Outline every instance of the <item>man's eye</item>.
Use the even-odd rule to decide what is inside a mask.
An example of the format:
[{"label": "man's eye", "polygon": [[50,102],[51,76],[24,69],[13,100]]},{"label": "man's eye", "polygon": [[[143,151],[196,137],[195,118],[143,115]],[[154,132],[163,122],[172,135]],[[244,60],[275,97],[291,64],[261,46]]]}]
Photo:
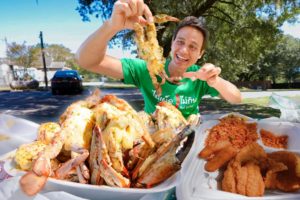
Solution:
[{"label": "man's eye", "polygon": [[177,44],[182,45],[184,44],[184,41],[177,41]]},{"label": "man's eye", "polygon": [[193,45],[189,47],[191,48],[189,49],[193,50],[197,50],[198,48],[198,47]]}]

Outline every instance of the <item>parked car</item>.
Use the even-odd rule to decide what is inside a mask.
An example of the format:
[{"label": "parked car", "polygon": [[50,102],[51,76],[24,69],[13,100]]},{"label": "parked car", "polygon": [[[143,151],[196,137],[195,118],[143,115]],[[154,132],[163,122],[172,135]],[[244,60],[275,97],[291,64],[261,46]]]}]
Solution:
[{"label": "parked car", "polygon": [[56,72],[51,80],[51,86],[52,94],[57,95],[55,94],[68,93],[81,93],[83,89],[82,82],[82,78],[76,70],[58,70]]},{"label": "parked car", "polygon": [[23,90],[34,89],[38,89],[39,87],[39,82],[37,80],[33,79],[29,80],[14,80],[10,82],[10,85],[9,83],[11,89],[18,90]]}]

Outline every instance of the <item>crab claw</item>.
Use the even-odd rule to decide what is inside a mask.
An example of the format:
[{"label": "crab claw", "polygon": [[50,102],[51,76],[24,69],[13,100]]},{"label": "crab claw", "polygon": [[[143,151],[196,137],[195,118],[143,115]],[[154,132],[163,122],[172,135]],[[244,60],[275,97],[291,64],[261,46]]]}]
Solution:
[{"label": "crab claw", "polygon": [[[146,159],[143,164],[140,168],[137,176],[137,180],[135,184],[136,187],[144,187],[148,188],[158,184],[170,177],[180,169],[183,161],[189,152],[192,146],[194,139],[195,135],[195,131],[188,126],[186,126],[181,132],[168,143],[166,145],[162,145],[157,151]],[[178,150],[179,145],[180,147],[182,142],[184,142],[183,146]]]},{"label": "crab claw", "polygon": [[180,21],[178,18],[174,17],[164,14],[157,14],[159,15],[155,15],[154,18],[154,22],[157,23],[164,23],[169,21],[178,22]]},{"label": "crab claw", "polygon": [[32,196],[36,194],[40,191],[41,191],[45,184],[47,180],[48,176],[39,176],[35,174],[36,173],[30,171],[23,176],[21,178],[19,182],[20,185],[23,192],[30,196]]},{"label": "crab claw", "polygon": [[34,163],[32,171],[39,176],[48,176],[50,175],[52,170],[51,169],[51,162],[49,158],[49,157],[42,155],[37,158],[37,159]]}]

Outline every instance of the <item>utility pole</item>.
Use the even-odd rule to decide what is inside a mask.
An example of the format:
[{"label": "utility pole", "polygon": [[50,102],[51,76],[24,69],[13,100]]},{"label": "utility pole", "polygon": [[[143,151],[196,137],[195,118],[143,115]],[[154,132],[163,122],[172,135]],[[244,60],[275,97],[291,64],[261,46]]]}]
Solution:
[{"label": "utility pole", "polygon": [[47,70],[45,58],[44,51],[43,35],[42,31],[41,30],[40,32],[40,36],[39,34],[41,46],[42,58],[43,62],[44,74],[44,79],[46,87],[46,90],[48,90],[48,85]]}]

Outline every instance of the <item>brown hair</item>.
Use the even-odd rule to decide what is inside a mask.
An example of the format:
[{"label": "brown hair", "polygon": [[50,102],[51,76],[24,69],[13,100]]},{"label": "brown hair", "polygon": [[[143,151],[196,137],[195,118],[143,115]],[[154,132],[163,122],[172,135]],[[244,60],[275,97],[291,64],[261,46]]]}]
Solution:
[{"label": "brown hair", "polygon": [[206,28],[205,29],[204,18],[200,17],[199,18],[192,16],[187,16],[189,17],[185,17],[179,24],[175,30],[173,36],[172,40],[174,40],[176,37],[180,29],[187,26],[193,27],[200,31],[202,34],[204,38],[201,50],[204,50],[206,46],[208,38],[208,32]]}]

